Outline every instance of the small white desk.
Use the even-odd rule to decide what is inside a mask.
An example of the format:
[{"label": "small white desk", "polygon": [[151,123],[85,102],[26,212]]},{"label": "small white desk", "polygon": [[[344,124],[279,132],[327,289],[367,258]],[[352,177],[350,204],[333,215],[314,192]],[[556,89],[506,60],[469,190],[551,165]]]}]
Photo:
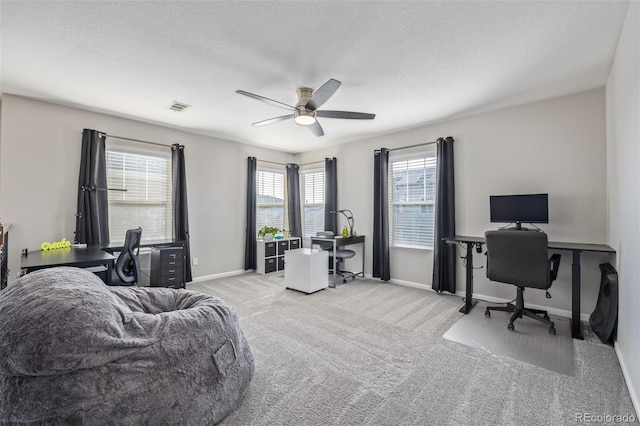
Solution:
[{"label": "small white desk", "polygon": [[284,282],[286,288],[300,291],[309,294],[323,289],[328,287],[328,252],[323,250],[304,248],[289,250],[285,252],[285,261],[286,267],[284,271]]}]

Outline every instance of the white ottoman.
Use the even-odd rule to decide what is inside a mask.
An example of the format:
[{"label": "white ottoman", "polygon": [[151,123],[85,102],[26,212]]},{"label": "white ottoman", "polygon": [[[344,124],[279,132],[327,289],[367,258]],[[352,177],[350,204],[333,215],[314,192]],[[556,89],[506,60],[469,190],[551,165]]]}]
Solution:
[{"label": "white ottoman", "polygon": [[286,288],[300,291],[306,293],[312,293],[328,287],[328,252],[317,249],[302,248],[298,249],[285,251],[285,261],[284,282]]}]

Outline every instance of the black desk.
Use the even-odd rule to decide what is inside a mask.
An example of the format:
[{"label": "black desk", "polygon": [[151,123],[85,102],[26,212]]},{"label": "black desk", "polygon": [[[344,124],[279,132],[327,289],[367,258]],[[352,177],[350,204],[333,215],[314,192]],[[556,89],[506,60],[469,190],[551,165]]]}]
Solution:
[{"label": "black desk", "polygon": [[100,248],[90,247],[86,248],[69,248],[44,251],[36,251],[28,252],[27,256],[22,255],[21,262],[21,268],[25,274],[36,270],[60,266],[78,267],[83,268],[98,266],[106,266],[106,284],[111,285],[111,276],[115,257]]},{"label": "black desk", "polygon": [[[596,252],[615,253],[614,249],[607,245],[597,244],[588,244],[550,241],[548,244],[549,249],[558,250],[567,250],[572,252],[572,289],[571,330],[573,338],[583,339],[580,328],[581,282],[580,257],[581,252],[586,251]],[[466,279],[465,304],[460,310],[460,312],[467,314],[477,302],[472,300],[473,286],[473,247],[481,247],[485,242],[484,237],[459,236],[455,236],[442,238],[446,243],[451,244],[463,243],[466,244]]]},{"label": "black desk", "polygon": [[336,283],[337,270],[338,262],[336,255],[337,248],[348,245],[355,244],[362,244],[362,271],[353,273],[344,277],[345,278],[360,276],[364,277],[365,261],[365,236],[361,235],[356,236],[344,237],[341,236],[329,237],[319,237],[321,236],[310,237],[311,245],[315,244],[320,244],[330,242],[333,244],[332,251],[333,249],[333,278],[331,287],[335,289]]}]

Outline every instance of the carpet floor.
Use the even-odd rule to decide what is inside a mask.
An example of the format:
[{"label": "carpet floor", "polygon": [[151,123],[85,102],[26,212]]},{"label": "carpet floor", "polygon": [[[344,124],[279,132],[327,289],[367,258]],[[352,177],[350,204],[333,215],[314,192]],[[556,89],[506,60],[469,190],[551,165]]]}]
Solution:
[{"label": "carpet floor", "polygon": [[[255,356],[255,374],[247,395],[238,409],[223,420],[223,426],[250,425],[552,425],[576,424],[580,415],[627,416],[638,422],[614,349],[590,335],[583,341],[572,340],[573,349],[564,356],[574,357],[570,376],[477,347],[446,339],[442,336],[464,315],[457,311],[463,303],[459,297],[369,280],[361,279],[309,295],[284,288],[282,272],[263,275],[251,273],[191,284],[186,288],[223,298],[236,309]],[[541,345],[549,335],[541,333]]]}]

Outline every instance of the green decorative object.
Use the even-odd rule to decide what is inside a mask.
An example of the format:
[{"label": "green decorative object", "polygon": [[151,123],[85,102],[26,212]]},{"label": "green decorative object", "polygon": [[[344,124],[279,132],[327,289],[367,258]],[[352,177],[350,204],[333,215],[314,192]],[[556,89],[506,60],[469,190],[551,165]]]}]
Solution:
[{"label": "green decorative object", "polygon": [[57,242],[42,242],[40,246],[41,250],[45,251],[71,247],[71,242],[69,241],[64,238]]}]

